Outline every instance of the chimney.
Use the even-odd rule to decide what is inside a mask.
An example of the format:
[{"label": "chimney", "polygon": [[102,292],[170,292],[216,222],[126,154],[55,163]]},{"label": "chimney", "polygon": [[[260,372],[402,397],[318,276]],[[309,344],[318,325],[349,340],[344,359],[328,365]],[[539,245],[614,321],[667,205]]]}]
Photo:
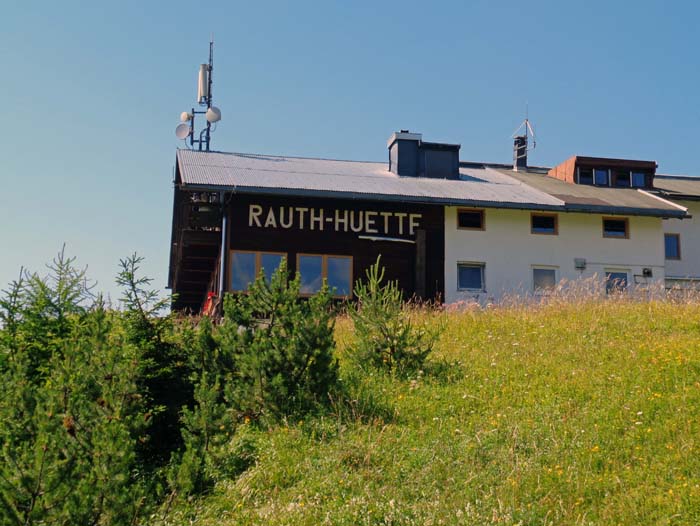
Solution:
[{"label": "chimney", "polygon": [[418,157],[418,151],[419,145],[422,139],[422,134],[418,133],[410,133],[409,130],[403,130],[392,134],[389,139],[387,144],[389,152],[390,171],[398,175],[415,177],[417,175]]},{"label": "chimney", "polygon": [[459,144],[453,144],[426,142],[422,140],[422,133],[412,133],[407,130],[402,130],[392,134],[388,141],[390,171],[399,176],[450,179],[459,179]]},{"label": "chimney", "polygon": [[513,170],[516,171],[522,170],[527,172],[527,159],[528,139],[527,135],[514,136],[513,159]]}]

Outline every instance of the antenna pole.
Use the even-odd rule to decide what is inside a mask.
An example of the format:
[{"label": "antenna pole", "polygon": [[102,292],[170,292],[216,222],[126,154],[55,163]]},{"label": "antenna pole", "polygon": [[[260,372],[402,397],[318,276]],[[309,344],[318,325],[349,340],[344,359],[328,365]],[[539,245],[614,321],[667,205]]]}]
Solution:
[{"label": "antenna pole", "polygon": [[[212,86],[213,82],[212,78],[213,66],[213,47],[214,43],[212,34],[210,41],[209,58],[209,65],[208,84],[207,109],[211,108],[212,102]],[[206,151],[210,151],[210,139],[211,123],[207,121],[207,124],[205,136]]]}]

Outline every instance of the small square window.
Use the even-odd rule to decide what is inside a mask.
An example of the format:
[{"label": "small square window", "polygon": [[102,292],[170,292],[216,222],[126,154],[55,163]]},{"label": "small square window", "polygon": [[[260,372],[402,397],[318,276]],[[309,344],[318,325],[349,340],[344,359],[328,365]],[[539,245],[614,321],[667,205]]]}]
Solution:
[{"label": "small square window", "polygon": [[592,185],[594,181],[593,176],[593,170],[590,168],[579,168],[579,172],[578,180],[579,184]]},{"label": "small square window", "polygon": [[632,187],[637,188],[643,188],[647,186],[646,181],[646,174],[639,172],[632,172]]},{"label": "small square window", "polygon": [[466,210],[462,209],[457,211],[458,223],[458,228],[461,229],[484,230],[484,210]]},{"label": "small square window", "polygon": [[665,248],[665,258],[669,260],[677,260],[681,259],[680,242],[680,234],[664,234]]},{"label": "small square window", "polygon": [[484,291],[484,264],[476,264],[460,263],[458,266],[458,289],[463,290]]},{"label": "small square window", "polygon": [[550,290],[556,286],[556,270],[553,268],[533,268],[533,288],[535,292]]},{"label": "small square window", "polygon": [[628,220],[625,218],[619,219],[607,218],[603,218],[603,237],[610,238],[617,238],[624,239],[629,237],[628,224]]},{"label": "small square window", "polygon": [[623,292],[627,288],[628,284],[628,276],[627,272],[621,271],[607,271],[605,285],[606,283],[606,293],[610,294],[615,293]]},{"label": "small square window", "polygon": [[609,171],[606,169],[595,169],[594,172],[595,181],[595,185],[600,186],[609,186]]},{"label": "small square window", "polygon": [[531,219],[531,233],[536,234],[544,234],[555,235],[558,233],[557,216],[554,214],[532,214]]}]

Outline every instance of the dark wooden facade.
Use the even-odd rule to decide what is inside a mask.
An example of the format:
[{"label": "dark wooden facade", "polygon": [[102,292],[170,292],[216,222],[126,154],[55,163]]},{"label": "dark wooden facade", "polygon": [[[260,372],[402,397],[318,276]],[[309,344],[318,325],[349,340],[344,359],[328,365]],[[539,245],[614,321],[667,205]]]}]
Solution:
[{"label": "dark wooden facade", "polygon": [[[321,254],[353,257],[353,282],[365,276],[365,271],[381,254],[381,261],[386,270],[385,278],[398,281],[406,297],[417,296],[426,299],[441,299],[444,294],[444,207],[385,202],[278,196],[258,196],[233,194],[229,202],[228,211],[228,251],[237,250],[282,253],[286,254],[290,271],[297,272],[297,254]],[[226,290],[230,289],[230,274],[227,263]]]}]

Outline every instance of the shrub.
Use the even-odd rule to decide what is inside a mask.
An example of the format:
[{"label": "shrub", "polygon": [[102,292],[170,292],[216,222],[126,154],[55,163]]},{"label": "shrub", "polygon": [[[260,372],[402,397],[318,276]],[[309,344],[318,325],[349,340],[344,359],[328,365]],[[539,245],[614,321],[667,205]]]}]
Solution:
[{"label": "shrub", "polygon": [[299,276],[289,281],[284,261],[268,283],[261,274],[250,287],[247,294],[227,295],[224,304],[224,321],[220,329],[219,342],[221,347],[234,356],[234,369],[232,378],[226,387],[230,404],[239,410],[241,416],[256,418],[264,416],[276,419],[282,416],[309,409],[328,400],[327,394],[337,381],[337,363],[334,357],[335,344],[333,334],[335,313],[330,292],[326,286],[311,298],[301,298]]},{"label": "shrub", "polygon": [[349,349],[354,357],[361,365],[368,364],[401,375],[410,374],[421,369],[426,359],[432,351],[439,335],[440,329],[431,329],[424,323],[417,323],[412,319],[411,312],[403,300],[402,292],[395,281],[384,282],[384,268],[380,266],[380,258],[366,272],[366,280],[358,280],[353,291],[357,301],[349,310],[349,314],[354,323],[356,341]]},{"label": "shrub", "polygon": [[148,425],[147,409],[137,387],[138,351],[123,337],[119,316],[107,310],[100,298],[92,301],[83,271],[76,269],[71,258],[66,258],[62,251],[50,267],[51,273],[45,278],[27,272],[11,286],[1,303],[0,374],[4,394],[0,397],[0,523],[20,524],[134,524],[143,513],[146,494],[135,449]]}]

